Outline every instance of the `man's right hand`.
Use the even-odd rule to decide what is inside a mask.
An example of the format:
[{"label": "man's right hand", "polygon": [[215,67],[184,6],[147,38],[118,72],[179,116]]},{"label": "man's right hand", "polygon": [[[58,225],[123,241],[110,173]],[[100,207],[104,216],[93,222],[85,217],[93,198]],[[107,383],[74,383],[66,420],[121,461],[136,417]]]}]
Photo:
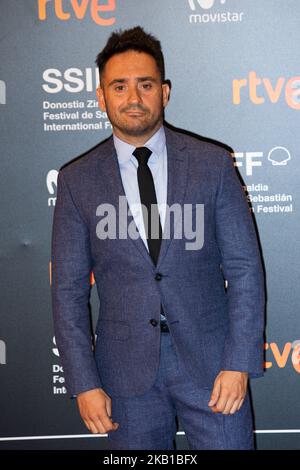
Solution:
[{"label": "man's right hand", "polygon": [[77,401],[80,413],[83,420],[89,431],[95,434],[104,434],[110,431],[114,431],[118,429],[119,425],[118,423],[114,423],[111,418],[111,399],[102,388],[98,388],[77,394]]}]

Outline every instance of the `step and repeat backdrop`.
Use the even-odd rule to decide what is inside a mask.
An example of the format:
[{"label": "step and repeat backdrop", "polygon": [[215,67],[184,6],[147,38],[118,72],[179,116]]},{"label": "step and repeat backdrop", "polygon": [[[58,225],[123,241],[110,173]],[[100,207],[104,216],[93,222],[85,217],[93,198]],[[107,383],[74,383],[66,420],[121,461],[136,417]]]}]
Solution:
[{"label": "step and repeat backdrop", "polygon": [[[56,197],[57,173],[62,165],[83,153],[111,134],[111,126],[106,115],[98,108],[96,97],[98,78],[95,59],[113,30],[140,25],[160,39],[165,57],[167,77],[172,83],[171,99],[166,112],[166,121],[179,129],[187,130],[230,147],[256,221],[265,265],[267,294],[265,357],[265,377],[251,381],[251,385],[257,449],[300,449],[300,335],[299,304],[300,222],[297,207],[300,176],[300,109],[299,28],[300,0],[0,0],[0,6],[1,233],[0,400],[0,449],[105,449],[107,437],[91,435],[81,421],[75,400],[69,399],[53,331],[50,295],[50,255],[52,220]],[[94,285],[91,290],[92,316],[96,316],[99,302]],[[179,424],[177,449],[187,449],[186,437]]]}]

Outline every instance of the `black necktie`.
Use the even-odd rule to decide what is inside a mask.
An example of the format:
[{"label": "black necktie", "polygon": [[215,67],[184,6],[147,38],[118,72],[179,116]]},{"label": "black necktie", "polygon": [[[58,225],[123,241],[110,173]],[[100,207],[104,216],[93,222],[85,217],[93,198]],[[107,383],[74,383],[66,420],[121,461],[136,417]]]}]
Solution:
[{"label": "black necktie", "polygon": [[[162,235],[162,228],[161,226],[153,178],[151,171],[147,163],[152,151],[146,147],[139,147],[134,150],[133,154],[136,158],[139,164],[137,174],[140,196],[141,202],[148,211],[143,210],[143,217],[149,251],[150,254],[155,265],[157,264],[160,248]],[[151,232],[152,224],[151,217],[152,212],[152,220],[156,222],[156,229],[158,227],[158,233],[154,233],[159,237],[152,237]],[[161,306],[161,316],[165,319],[162,304]],[[145,228],[148,227],[148,230]]]},{"label": "black necktie", "polygon": [[[133,154],[136,158],[139,164],[137,171],[137,176],[139,188],[141,203],[145,206],[145,210],[143,210],[143,217],[149,251],[151,258],[156,266],[160,249],[162,235],[162,231],[157,204],[155,189],[152,173],[147,163],[149,158],[152,153],[151,150],[146,147],[139,147],[134,150]],[[152,234],[153,226],[154,228],[154,233]]]}]

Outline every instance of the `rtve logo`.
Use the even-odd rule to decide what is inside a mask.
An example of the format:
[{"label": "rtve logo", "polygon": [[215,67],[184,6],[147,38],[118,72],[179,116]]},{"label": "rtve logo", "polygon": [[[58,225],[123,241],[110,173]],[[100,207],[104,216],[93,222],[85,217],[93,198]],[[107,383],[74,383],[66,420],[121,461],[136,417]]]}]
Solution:
[{"label": "rtve logo", "polygon": [[283,96],[288,106],[293,109],[300,110],[300,76],[295,76],[290,78],[280,77],[275,81],[268,78],[262,78],[258,77],[255,71],[250,71],[248,78],[238,79],[234,79],[232,83],[232,93],[233,104],[240,105],[242,100],[250,99],[251,102],[256,105],[262,105],[267,101],[268,101],[274,104],[278,103],[281,97]]},{"label": "rtve logo", "polygon": [[6,85],[4,81],[2,80],[0,80],[0,104],[4,104],[5,106],[6,102]]},{"label": "rtve logo", "polygon": [[279,350],[278,344],[274,342],[270,343],[265,343],[264,349],[269,352],[267,354],[268,356],[270,352],[273,356],[273,360],[266,361],[264,365],[265,369],[270,369],[273,365],[277,364],[278,367],[282,369],[286,367],[290,357],[294,370],[298,373],[300,373],[300,340],[296,340],[294,341],[285,343],[282,351]]},{"label": "rtve logo", "polygon": [[[48,264],[49,274],[49,285],[52,286],[52,263],[50,260]],[[95,279],[93,271],[91,271],[90,276],[90,285],[92,288],[95,284]],[[56,346],[56,343],[55,344]]]},{"label": "rtve logo", "polygon": [[[215,0],[188,0],[189,2],[190,7],[194,12],[196,9],[196,3],[198,3],[200,7],[204,9],[208,9],[212,8],[215,3]],[[218,1],[222,4],[226,4],[226,0],[220,0]]]},{"label": "rtve logo", "polygon": [[114,12],[116,9],[115,0],[38,0],[38,16],[41,21],[45,21],[49,12],[49,7],[52,7],[56,16],[59,20],[66,21],[70,20],[73,14],[79,20],[83,20],[89,11],[90,16],[95,23],[101,26],[112,26],[115,22],[115,17],[106,18],[102,16],[102,12]]}]

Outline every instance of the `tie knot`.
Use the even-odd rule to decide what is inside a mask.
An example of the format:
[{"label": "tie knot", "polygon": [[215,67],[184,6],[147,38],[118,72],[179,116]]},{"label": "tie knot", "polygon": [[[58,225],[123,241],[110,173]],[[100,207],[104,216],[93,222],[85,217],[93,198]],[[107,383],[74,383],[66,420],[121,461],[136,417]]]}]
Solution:
[{"label": "tie knot", "polygon": [[139,147],[134,150],[133,154],[136,158],[138,161],[139,165],[147,165],[148,160],[152,152],[149,148],[145,147]]}]

